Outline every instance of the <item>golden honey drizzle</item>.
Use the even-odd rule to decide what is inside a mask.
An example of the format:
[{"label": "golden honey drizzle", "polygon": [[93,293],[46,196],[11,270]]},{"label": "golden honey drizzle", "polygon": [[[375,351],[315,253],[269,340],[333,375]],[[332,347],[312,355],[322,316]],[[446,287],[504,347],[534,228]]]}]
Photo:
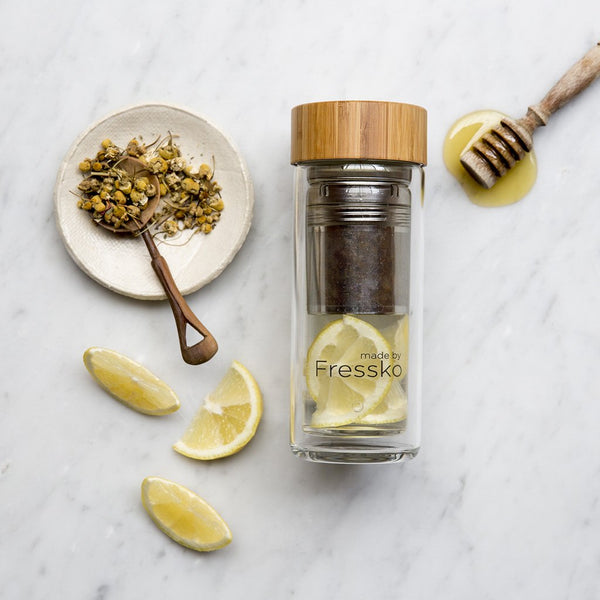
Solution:
[{"label": "golden honey drizzle", "polygon": [[501,178],[497,182],[492,188],[486,189],[474,181],[461,165],[459,158],[463,151],[469,147],[485,133],[498,124],[500,120],[506,116],[498,111],[488,110],[483,110],[468,114],[460,118],[450,129],[445,140],[443,150],[443,156],[446,167],[461,185],[469,198],[474,204],[485,207],[495,207],[509,205],[522,199],[531,189],[536,179],[537,173],[537,165],[534,151],[530,152]]}]

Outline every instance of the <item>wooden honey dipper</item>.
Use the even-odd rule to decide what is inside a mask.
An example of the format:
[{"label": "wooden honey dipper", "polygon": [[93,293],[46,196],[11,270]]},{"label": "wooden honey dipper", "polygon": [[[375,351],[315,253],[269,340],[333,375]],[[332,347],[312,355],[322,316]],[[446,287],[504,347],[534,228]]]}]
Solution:
[{"label": "wooden honey dipper", "polygon": [[538,126],[546,125],[550,116],[593,82],[600,74],[600,42],[567,71],[539,103],[529,107],[526,116],[518,120],[514,120],[508,117],[501,120],[500,124],[486,133],[460,155],[460,162],[473,179],[486,189],[490,188],[533,148],[532,134]]}]

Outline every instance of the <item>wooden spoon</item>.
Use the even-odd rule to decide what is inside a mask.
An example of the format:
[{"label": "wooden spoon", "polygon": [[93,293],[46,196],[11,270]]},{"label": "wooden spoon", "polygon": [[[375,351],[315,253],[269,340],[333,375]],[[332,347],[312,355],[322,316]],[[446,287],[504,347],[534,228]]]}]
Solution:
[{"label": "wooden spoon", "polygon": [[[138,177],[147,177],[150,183],[155,186],[157,193],[149,199],[138,220],[130,220],[117,227],[103,221],[98,222],[102,227],[116,233],[128,233],[141,236],[144,241],[152,259],[151,264],[168,298],[176,322],[182,357],[186,363],[195,365],[204,363],[214,356],[218,349],[217,343],[212,335],[194,314],[178,289],[165,259],[159,252],[147,226],[157,208],[160,198],[160,186],[157,176],[151,172],[143,162],[133,157],[126,157],[117,164],[134,179]],[[187,344],[187,328],[188,324],[203,336],[202,340],[191,346]]]}]

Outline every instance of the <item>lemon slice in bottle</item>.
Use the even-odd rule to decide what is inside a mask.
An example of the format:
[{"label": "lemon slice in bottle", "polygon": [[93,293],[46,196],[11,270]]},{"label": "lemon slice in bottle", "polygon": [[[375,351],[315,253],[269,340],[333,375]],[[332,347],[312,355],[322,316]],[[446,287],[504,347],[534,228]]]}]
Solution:
[{"label": "lemon slice in bottle", "polygon": [[231,455],[242,449],[254,436],[262,414],[262,394],[253,376],[241,363],[234,361],[216,388],[206,397],[180,440],[175,443],[173,448],[182,455],[199,460],[210,460]]},{"label": "lemon slice in bottle", "polygon": [[143,480],[141,488],[142,503],[149,515],[160,530],[176,542],[190,549],[204,552],[216,550],[224,547],[232,541],[232,534],[226,523],[213,507],[192,491],[177,483],[158,477],[148,477]]},{"label": "lemon slice in bottle", "polygon": [[385,328],[381,332],[388,342],[395,356],[394,362],[401,365],[401,373],[397,378],[398,381],[402,381],[406,375],[408,367],[409,329],[409,318],[407,314],[398,319],[395,323]]},{"label": "lemon slice in bottle", "polygon": [[407,418],[407,395],[399,380],[394,380],[385,398],[370,412],[365,415],[360,419],[359,423],[369,425],[380,425],[401,422]]},{"label": "lemon slice in bottle", "polygon": [[316,337],[308,351],[305,373],[309,392],[316,404],[316,409],[312,416],[311,426],[317,428],[336,427],[356,422],[375,408],[386,396],[393,380],[386,368],[391,362],[391,349],[389,344],[381,333],[373,326],[365,321],[346,314],[342,319],[335,320],[324,327]]},{"label": "lemon slice in bottle", "polygon": [[152,415],[165,415],[176,411],[180,406],[177,396],[169,386],[143,366],[129,358],[113,350],[97,347],[91,347],[86,350],[83,356],[84,363],[88,371],[105,390],[115,398],[127,406],[141,413]]},{"label": "lemon slice in bottle", "polygon": [[360,419],[360,423],[371,425],[389,424],[402,421],[407,418],[407,394],[400,382],[405,378],[408,366],[408,325],[409,321],[408,316],[404,315],[392,325],[382,329],[382,334],[388,342],[393,352],[394,362],[401,367],[401,372],[394,380],[385,398],[369,413]]}]

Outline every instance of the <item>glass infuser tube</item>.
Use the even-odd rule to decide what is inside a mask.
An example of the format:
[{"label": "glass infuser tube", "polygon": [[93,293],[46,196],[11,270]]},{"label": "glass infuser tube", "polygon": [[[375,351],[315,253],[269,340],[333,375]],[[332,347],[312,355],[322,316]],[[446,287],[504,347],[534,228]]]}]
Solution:
[{"label": "glass infuser tube", "polygon": [[426,161],[426,113],[422,108],[411,105],[382,102],[329,102],[301,105],[292,111],[292,162],[295,166],[295,279],[292,340],[291,445],[293,453],[313,461],[343,463],[394,462],[415,456],[420,446],[421,341],[422,317],[422,244],[423,166]]}]

